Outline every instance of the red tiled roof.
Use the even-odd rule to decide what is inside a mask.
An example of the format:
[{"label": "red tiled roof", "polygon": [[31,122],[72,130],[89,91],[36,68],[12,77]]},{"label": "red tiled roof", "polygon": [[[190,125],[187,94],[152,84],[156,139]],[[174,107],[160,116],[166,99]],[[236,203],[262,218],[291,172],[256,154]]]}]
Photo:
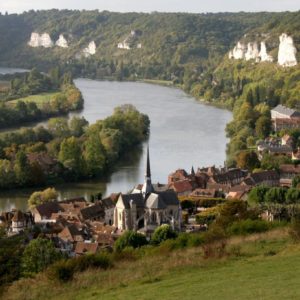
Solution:
[{"label": "red tiled roof", "polygon": [[181,181],[176,181],[170,184],[170,188],[174,189],[175,192],[180,193],[188,191],[192,191],[192,186],[189,180],[179,180]]}]

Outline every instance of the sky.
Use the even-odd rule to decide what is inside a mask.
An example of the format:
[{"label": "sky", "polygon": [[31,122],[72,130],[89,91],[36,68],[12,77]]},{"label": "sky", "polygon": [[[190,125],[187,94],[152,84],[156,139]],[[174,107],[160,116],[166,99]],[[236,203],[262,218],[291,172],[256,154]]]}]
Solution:
[{"label": "sky", "polygon": [[0,0],[0,11],[3,13],[7,11],[9,13],[21,13],[33,9],[35,10],[55,8],[60,9],[83,9],[90,10],[95,9],[122,12],[127,12],[131,11],[140,12],[151,12],[155,11],[164,12],[191,12],[195,13],[210,12],[227,12],[250,11],[295,11],[300,10],[300,0],[83,0],[53,0],[49,1],[41,0]]}]

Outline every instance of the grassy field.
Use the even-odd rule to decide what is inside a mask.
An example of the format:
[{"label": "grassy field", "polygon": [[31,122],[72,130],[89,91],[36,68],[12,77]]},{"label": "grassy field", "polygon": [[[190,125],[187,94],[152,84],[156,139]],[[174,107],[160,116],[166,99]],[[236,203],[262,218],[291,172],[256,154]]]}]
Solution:
[{"label": "grassy field", "polygon": [[9,105],[15,106],[18,101],[22,101],[26,103],[31,102],[35,102],[39,108],[42,108],[43,105],[48,102],[48,103],[52,101],[54,98],[55,97],[61,93],[59,92],[52,92],[50,93],[45,93],[37,95],[33,95],[26,97],[13,100],[7,102],[8,106]]},{"label": "grassy field", "polygon": [[23,279],[13,285],[4,296],[4,299],[71,299],[104,299],[136,299],[143,300],[162,299],[166,300],[183,299],[231,299],[300,299],[300,245],[290,243],[286,230],[278,229],[273,232],[250,236],[246,238],[235,238],[230,240],[227,246],[226,255],[221,258],[214,258],[204,259],[201,247],[169,252],[167,248],[161,248],[158,252],[147,255],[140,259],[132,259],[122,260],[109,271],[92,270],[79,274],[71,283],[63,284],[53,283],[43,274],[31,279]]}]

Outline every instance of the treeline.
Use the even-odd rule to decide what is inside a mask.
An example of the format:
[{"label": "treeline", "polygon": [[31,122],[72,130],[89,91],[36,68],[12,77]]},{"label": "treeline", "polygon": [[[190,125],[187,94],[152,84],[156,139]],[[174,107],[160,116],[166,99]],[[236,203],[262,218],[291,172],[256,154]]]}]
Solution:
[{"label": "treeline", "polygon": [[103,175],[116,160],[126,151],[143,140],[148,136],[150,122],[148,117],[140,113],[131,105],[125,105],[115,109],[112,116],[91,125],[83,118],[75,117],[68,122],[65,118],[54,118],[49,120],[47,128],[41,127],[30,129],[21,129],[20,131],[3,134],[0,139],[0,189],[16,187],[41,186],[61,181],[71,181]]}]

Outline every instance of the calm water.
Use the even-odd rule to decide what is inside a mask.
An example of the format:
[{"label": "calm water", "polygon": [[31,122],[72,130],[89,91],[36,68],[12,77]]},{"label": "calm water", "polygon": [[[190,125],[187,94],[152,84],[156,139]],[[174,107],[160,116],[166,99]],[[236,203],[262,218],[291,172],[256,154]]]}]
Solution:
[{"label": "calm water", "polygon": [[[190,170],[191,166],[223,165],[225,158],[225,150],[227,141],[224,130],[226,125],[231,119],[232,115],[227,111],[202,104],[178,89],[142,83],[124,82],[107,82],[84,79],[77,79],[75,83],[82,93],[85,100],[85,106],[83,111],[74,115],[84,116],[91,123],[112,114],[114,107],[127,103],[133,104],[140,111],[149,115],[151,122],[151,132],[149,140],[152,177],[153,182],[165,183],[170,172],[179,168]],[[88,198],[91,194],[98,192],[108,195],[113,192],[127,192],[138,183],[142,183],[144,178],[147,142],[126,154],[108,178],[56,186],[61,198],[77,196],[84,196]],[[27,200],[32,191],[27,189],[20,191],[12,191],[0,193],[0,210],[15,207],[25,209]]]}]

